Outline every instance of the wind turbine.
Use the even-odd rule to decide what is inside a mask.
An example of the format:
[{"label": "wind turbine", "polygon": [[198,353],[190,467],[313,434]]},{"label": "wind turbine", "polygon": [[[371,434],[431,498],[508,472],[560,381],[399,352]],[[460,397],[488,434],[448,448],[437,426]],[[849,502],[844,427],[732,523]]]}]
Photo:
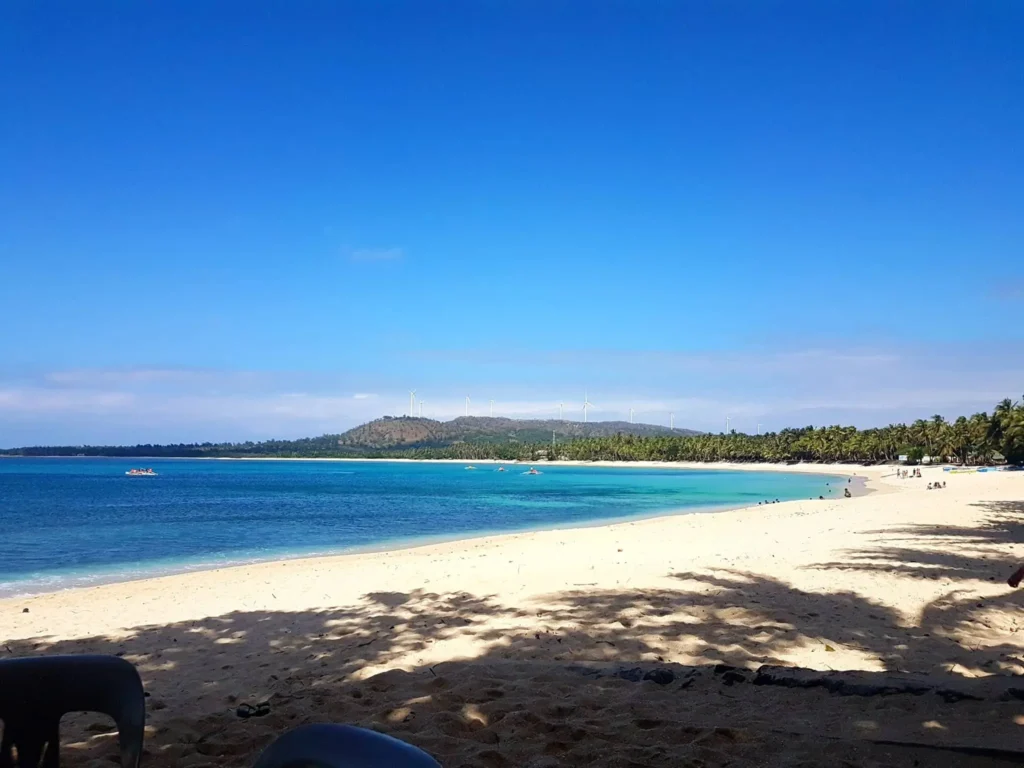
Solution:
[{"label": "wind turbine", "polygon": [[423,411],[424,401],[420,398],[419,405],[419,417],[422,418],[423,416]]},{"label": "wind turbine", "polygon": [[493,409],[494,401],[492,398],[489,402],[489,414],[493,419]]},{"label": "wind turbine", "polygon": [[587,419],[588,409],[594,406],[590,403],[588,397],[586,389],[585,391],[585,399],[583,407],[584,420],[583,418],[584,423],[587,423]]},{"label": "wind turbine", "polygon": [[727,415],[726,420],[726,433],[727,435],[730,431],[730,427],[731,417]]},{"label": "wind turbine", "polygon": [[409,394],[410,396],[410,405],[409,414],[410,418],[415,416],[415,398],[416,390],[411,390]]},{"label": "wind turbine", "polygon": [[761,423],[758,423],[757,426],[757,435],[761,435],[760,434]]},{"label": "wind turbine", "polygon": [[674,430],[674,413],[670,413],[670,430]]},{"label": "wind turbine", "polygon": [[629,420],[630,424],[634,424],[634,408],[631,407],[629,410]]},{"label": "wind turbine", "polygon": [[468,418],[469,414],[469,409],[471,400],[469,395],[467,395],[465,399],[465,414]]},{"label": "wind turbine", "polygon": [[559,404],[559,421],[563,421],[563,405],[564,405],[561,401]]}]

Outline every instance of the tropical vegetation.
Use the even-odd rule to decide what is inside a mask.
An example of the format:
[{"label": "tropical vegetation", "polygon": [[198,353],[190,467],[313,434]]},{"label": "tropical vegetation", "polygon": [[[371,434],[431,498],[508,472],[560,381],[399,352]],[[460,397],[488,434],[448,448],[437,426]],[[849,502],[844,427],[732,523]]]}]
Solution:
[{"label": "tropical vegetation", "polygon": [[786,462],[792,461],[877,463],[894,462],[904,456],[912,462],[925,458],[971,465],[1005,461],[1024,465],[1024,403],[1007,399],[997,404],[992,414],[978,413],[948,421],[938,414],[930,419],[861,430],[850,426],[804,427],[757,435],[734,432],[718,434],[631,434],[624,432],[581,437],[554,434],[551,441],[525,442],[523,433],[507,433],[506,439],[460,440],[447,445],[419,445],[390,449],[353,442],[339,434],[291,441],[275,440],[260,442],[120,446],[66,446],[22,448],[0,451],[0,455],[31,456],[220,457],[288,457],[292,458],[351,457],[380,458],[538,460],[544,458],[576,460],[600,460]]}]

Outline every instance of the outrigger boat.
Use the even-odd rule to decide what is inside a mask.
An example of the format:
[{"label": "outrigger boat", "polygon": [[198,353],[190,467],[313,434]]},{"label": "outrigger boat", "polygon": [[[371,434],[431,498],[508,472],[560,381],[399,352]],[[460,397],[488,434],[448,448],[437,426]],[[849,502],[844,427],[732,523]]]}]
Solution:
[{"label": "outrigger boat", "polygon": [[124,473],[128,476],[157,476],[157,473],[151,468],[134,468]]}]

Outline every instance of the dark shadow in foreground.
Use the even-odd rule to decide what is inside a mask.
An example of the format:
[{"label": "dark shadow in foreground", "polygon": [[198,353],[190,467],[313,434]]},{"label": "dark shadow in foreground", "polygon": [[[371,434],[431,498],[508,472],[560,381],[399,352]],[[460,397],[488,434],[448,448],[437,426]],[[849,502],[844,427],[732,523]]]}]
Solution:
[{"label": "dark shadow in foreground", "polygon": [[[194,622],[138,628],[130,639],[93,638],[74,642],[11,642],[7,652],[17,655],[92,652],[121,654],[138,665],[149,693],[150,728],[145,764],[155,766],[246,765],[275,735],[302,723],[330,721],[373,727],[425,748],[446,766],[589,765],[603,766],[748,765],[908,765],[936,762],[917,748],[878,744],[887,740],[1013,748],[1019,744],[1019,702],[992,699],[948,701],[934,695],[839,696],[822,689],[801,690],[749,684],[752,675],[715,664],[745,668],[784,660],[787,653],[815,645],[826,660],[832,647],[879,656],[888,670],[950,674],[933,660],[952,659],[965,669],[996,670],[1020,655],[1019,645],[1001,644],[971,649],[956,641],[957,630],[981,609],[959,604],[954,593],[930,608],[920,626],[908,627],[885,607],[851,593],[813,594],[756,574],[723,571],[712,574],[678,574],[679,589],[568,592],[550,596],[541,604],[504,605],[492,597],[464,593],[370,593],[354,606],[315,612],[238,612]],[[115,750],[109,725],[87,717],[68,725],[72,761],[106,760]],[[943,753],[943,765],[998,765],[999,759]],[[1009,592],[983,609],[1020,614],[1021,594]],[[238,718],[238,706],[267,703],[266,717]],[[365,676],[374,669],[399,663],[408,670]],[[433,665],[432,658],[462,656],[467,659]],[[678,665],[684,648],[689,666]]]}]

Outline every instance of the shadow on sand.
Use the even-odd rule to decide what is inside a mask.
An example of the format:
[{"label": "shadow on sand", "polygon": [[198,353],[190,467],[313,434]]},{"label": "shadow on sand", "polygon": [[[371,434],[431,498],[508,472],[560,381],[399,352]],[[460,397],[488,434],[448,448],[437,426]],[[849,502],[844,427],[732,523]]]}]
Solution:
[{"label": "shadow on sand", "polygon": [[[379,729],[422,746],[448,766],[585,765],[615,766],[734,765],[1002,765],[1004,759],[949,753],[933,756],[917,748],[883,744],[888,740],[1019,748],[1022,702],[991,699],[948,702],[931,695],[838,696],[821,689],[800,690],[752,685],[742,669],[785,662],[788,653],[814,646],[825,661],[843,652],[876,658],[881,669],[860,679],[910,672],[950,680],[965,674],[1010,674],[1024,669],[1021,644],[985,627],[997,620],[1024,623],[1024,590],[978,602],[966,585],[1008,572],[1014,564],[1005,549],[1024,540],[1024,502],[985,504],[989,519],[977,529],[915,527],[888,534],[893,545],[852,553],[844,562],[813,566],[824,569],[884,570],[904,578],[941,579],[951,587],[913,623],[881,604],[851,592],[811,593],[759,574],[737,571],[674,574],[679,588],[564,592],[514,606],[473,593],[367,593],[358,604],[315,612],[237,612],[192,622],[136,628],[129,637],[50,642],[45,638],[6,644],[8,654],[99,652],[121,654],[138,665],[151,698],[146,765],[246,765],[273,736],[302,722],[345,721]],[[68,726],[71,763],[107,764],[114,750],[108,724],[82,715]],[[271,715],[243,721],[234,714],[238,704],[269,701]],[[721,664],[741,668],[732,676]]]}]

